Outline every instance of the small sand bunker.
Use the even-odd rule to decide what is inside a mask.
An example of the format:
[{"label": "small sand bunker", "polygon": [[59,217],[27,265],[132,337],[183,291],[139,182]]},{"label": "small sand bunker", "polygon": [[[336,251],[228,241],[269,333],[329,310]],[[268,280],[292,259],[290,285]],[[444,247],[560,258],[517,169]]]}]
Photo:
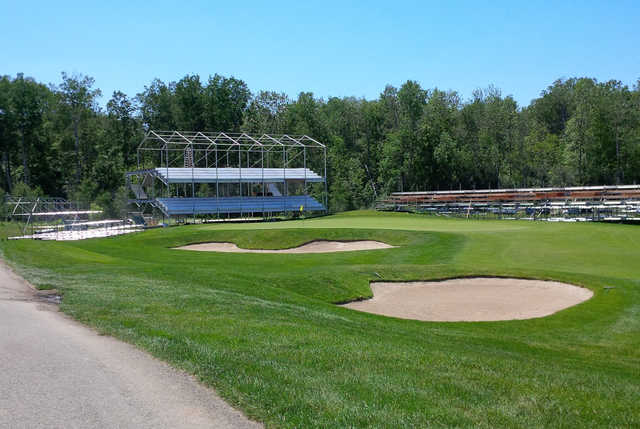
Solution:
[{"label": "small sand bunker", "polygon": [[372,299],[344,304],[345,307],[361,311],[400,318],[429,321],[494,321],[535,318],[549,315],[587,300],[594,294],[591,290],[559,282],[501,278],[466,278],[442,281],[394,283],[378,282],[370,283],[374,295]]},{"label": "small sand bunker", "polygon": [[367,240],[361,241],[330,241],[318,240],[293,248],[273,250],[253,249],[247,249],[239,248],[236,244],[227,242],[207,243],[195,244],[178,247],[175,249],[188,250],[221,252],[242,253],[288,253],[292,254],[313,253],[324,253],[383,249],[395,247],[385,243]]}]

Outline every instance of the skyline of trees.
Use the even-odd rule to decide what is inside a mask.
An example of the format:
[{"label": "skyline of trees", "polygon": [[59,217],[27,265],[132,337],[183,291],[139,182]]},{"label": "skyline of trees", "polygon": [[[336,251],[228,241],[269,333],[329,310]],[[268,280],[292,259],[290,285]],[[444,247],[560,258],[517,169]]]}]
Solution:
[{"label": "skyline of trees", "polygon": [[416,81],[407,81],[399,88],[387,85],[376,100],[348,97],[315,98],[311,92],[301,92],[294,100],[282,93],[261,90],[253,95],[244,81],[215,74],[204,80],[195,74],[167,83],[155,78],[133,98],[115,90],[103,109],[97,101],[101,94],[92,77],[62,73],[60,85],[46,85],[20,74],[14,77],[0,76],[0,186],[5,193],[32,192],[92,202],[108,210],[115,210],[113,203],[125,194],[123,172],[135,166],[135,149],[148,129],[306,134],[327,144],[330,209],[339,210],[367,207],[389,192],[448,189],[621,184],[640,183],[640,80],[631,88],[616,80],[601,82],[588,78],[560,79],[541,91],[541,96],[525,107],[493,86],[478,90],[465,102],[457,92],[422,88]]}]

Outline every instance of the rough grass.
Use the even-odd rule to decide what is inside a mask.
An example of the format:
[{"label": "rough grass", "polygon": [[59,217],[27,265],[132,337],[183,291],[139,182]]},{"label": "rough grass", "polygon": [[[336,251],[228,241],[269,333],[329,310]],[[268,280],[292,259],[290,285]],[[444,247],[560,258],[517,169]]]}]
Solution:
[{"label": "rough grass", "polygon": [[0,239],[5,239],[11,236],[19,236],[23,234],[23,230],[24,224],[16,222],[0,222]]},{"label": "rough grass", "polygon": [[[274,427],[544,427],[628,427],[640,425],[637,403],[640,388],[640,228],[624,225],[535,223],[511,221],[470,221],[388,213],[354,212],[336,216],[293,222],[190,226],[165,229],[114,238],[64,243],[23,241],[2,243],[4,254],[31,282],[56,288],[64,294],[62,310],[99,330],[133,343],[194,374],[250,416]],[[546,318],[504,322],[458,323],[431,323],[388,318],[337,307],[333,303],[370,296],[369,281],[379,277],[391,280],[431,279],[467,275],[499,275],[560,280],[589,287],[596,293],[591,300]],[[179,245],[210,241],[231,241],[244,248],[286,248],[316,239],[374,239],[398,246],[392,249],[326,254],[250,254],[198,252],[170,249]]]}]

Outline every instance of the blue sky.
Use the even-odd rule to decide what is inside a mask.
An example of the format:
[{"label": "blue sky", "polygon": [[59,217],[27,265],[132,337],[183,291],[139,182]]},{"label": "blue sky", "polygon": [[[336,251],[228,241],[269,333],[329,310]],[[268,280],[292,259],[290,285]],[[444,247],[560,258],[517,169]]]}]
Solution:
[{"label": "blue sky", "polygon": [[399,85],[411,78],[426,88],[454,89],[467,100],[475,89],[493,84],[525,106],[553,81],[561,77],[586,76],[601,80],[618,79],[631,86],[640,78],[640,1],[631,1],[419,1],[330,1],[206,2],[131,1],[88,2],[14,1],[0,0],[0,74],[15,75],[18,71],[47,83],[60,83],[60,71],[91,75],[103,92],[103,106],[115,89],[133,96],[157,77],[165,81],[178,80],[186,74],[197,73],[205,79],[215,73],[243,79],[253,92],[262,89],[284,92],[293,97],[301,91],[311,91],[318,96],[352,96],[376,99],[386,84]]}]

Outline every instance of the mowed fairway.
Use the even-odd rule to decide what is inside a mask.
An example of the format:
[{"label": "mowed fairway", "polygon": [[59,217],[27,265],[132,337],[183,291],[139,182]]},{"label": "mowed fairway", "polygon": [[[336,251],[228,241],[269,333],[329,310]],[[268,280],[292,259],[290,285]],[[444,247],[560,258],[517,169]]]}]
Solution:
[{"label": "mowed fairway", "polygon": [[[456,220],[395,213],[353,212],[334,216],[294,222],[189,226],[158,230],[114,238],[70,242],[2,241],[3,255],[34,285],[57,288],[63,293],[62,310],[102,332],[126,340],[196,375],[248,415],[272,427],[604,427],[640,427],[640,226]],[[504,322],[440,323],[402,320],[353,311],[333,304],[370,296],[369,281],[380,278],[387,280],[422,280],[471,275],[496,275],[556,280],[585,286],[595,291],[592,299],[546,318]],[[255,254],[199,252],[170,249],[175,246],[208,241],[233,242],[244,248],[286,248],[314,240],[378,240],[398,247],[389,249],[327,254]]]}]

